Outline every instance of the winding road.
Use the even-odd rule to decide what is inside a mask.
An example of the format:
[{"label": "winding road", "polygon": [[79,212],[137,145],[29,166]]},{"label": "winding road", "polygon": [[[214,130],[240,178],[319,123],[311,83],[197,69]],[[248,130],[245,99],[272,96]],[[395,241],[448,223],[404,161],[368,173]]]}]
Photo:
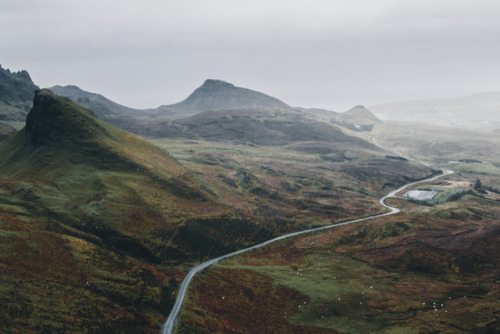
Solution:
[{"label": "winding road", "polygon": [[396,197],[396,194],[408,187],[421,183],[431,181],[453,173],[453,171],[445,170],[442,174],[418,181],[407,184],[391,192],[379,200],[379,204],[391,210],[392,211],[382,214],[374,215],[321,227],[314,228],[283,235],[253,246],[224,255],[204,262],[192,268],[184,279],[179,290],[175,304],[169,316],[162,326],[160,333],[163,334],[172,334],[176,328],[178,315],[186,294],[190,282],[196,274],[209,266],[227,258],[255,249],[260,248],[277,241],[312,232],[315,232],[327,229],[382,217],[399,213],[400,209],[385,204],[386,198]]}]

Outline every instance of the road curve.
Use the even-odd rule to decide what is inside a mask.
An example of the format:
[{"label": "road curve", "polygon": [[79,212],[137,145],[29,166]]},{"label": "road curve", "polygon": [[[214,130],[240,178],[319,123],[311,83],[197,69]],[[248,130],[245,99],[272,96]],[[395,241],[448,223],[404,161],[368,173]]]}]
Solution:
[{"label": "road curve", "polygon": [[407,184],[391,192],[379,200],[379,204],[391,210],[392,211],[382,214],[374,215],[321,227],[304,230],[288,234],[277,237],[256,245],[230,253],[204,262],[192,268],[184,279],[179,290],[177,298],[173,308],[169,316],[162,326],[160,333],[163,334],[173,334],[177,324],[177,318],[190,282],[196,274],[209,266],[222,260],[254,249],[263,247],[271,243],[303,234],[319,231],[335,227],[359,222],[395,214],[399,213],[400,209],[385,204],[386,198],[396,197],[396,194],[408,187],[421,183],[431,181],[453,173],[454,172],[446,169],[443,173],[429,178]]}]

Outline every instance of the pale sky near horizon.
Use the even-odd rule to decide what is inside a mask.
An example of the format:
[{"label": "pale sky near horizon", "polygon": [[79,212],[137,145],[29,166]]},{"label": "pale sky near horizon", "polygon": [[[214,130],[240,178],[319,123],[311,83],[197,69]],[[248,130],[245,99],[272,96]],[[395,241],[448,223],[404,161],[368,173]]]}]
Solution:
[{"label": "pale sky near horizon", "polygon": [[222,80],[271,95],[293,106],[319,107],[342,112],[357,104],[369,106],[381,102],[460,96],[479,92],[500,91],[500,0],[303,0],[176,0],[120,0],[1,0],[0,5],[0,64],[14,71],[27,70],[36,84],[42,87],[72,84],[88,91],[99,93],[119,103],[136,108],[150,108],[181,101],[208,78]]}]

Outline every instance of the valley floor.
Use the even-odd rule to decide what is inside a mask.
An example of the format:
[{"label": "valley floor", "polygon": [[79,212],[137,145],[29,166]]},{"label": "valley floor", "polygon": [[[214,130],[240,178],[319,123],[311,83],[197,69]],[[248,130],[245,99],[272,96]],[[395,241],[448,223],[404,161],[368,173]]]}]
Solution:
[{"label": "valley floor", "polygon": [[[178,333],[189,333],[191,328],[206,333],[214,332],[227,333],[256,331],[262,333],[285,333],[289,332],[314,333],[491,333],[498,332],[500,304],[498,253],[500,242],[499,209],[490,200],[474,197],[468,197],[442,208],[423,208],[408,203],[403,214],[337,228],[317,234],[312,234],[280,242],[224,262],[206,270],[194,281],[182,316]],[[464,207],[471,206],[472,211],[464,212]]]}]

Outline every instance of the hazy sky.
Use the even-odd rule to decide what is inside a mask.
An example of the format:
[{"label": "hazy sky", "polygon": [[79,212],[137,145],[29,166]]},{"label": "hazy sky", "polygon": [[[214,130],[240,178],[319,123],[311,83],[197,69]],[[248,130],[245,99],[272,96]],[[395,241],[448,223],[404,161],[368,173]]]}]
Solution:
[{"label": "hazy sky", "polygon": [[320,107],[341,111],[357,104],[371,105],[380,102],[425,98],[448,97],[486,91],[500,91],[500,0],[267,0],[78,0],[1,0],[0,5],[0,65],[13,70],[26,69],[39,87],[73,84],[86,90],[99,93],[118,102],[132,107],[143,108],[178,102],[186,97],[208,78],[225,80],[239,86],[257,90],[276,97],[293,106]]}]

